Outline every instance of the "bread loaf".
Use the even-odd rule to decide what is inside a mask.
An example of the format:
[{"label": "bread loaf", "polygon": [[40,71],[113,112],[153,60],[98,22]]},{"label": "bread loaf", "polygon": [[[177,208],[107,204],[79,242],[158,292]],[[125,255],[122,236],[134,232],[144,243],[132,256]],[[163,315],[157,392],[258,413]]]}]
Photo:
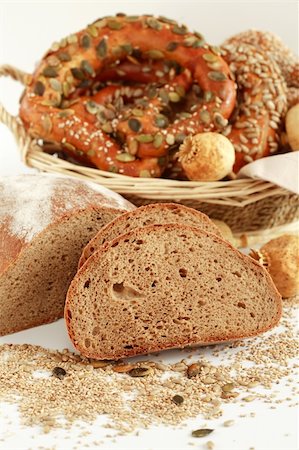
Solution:
[{"label": "bread loaf", "polygon": [[65,317],[69,335],[76,348],[85,356],[100,359],[115,359],[189,345],[208,344],[253,336],[268,330],[277,324],[281,315],[281,298],[266,270],[251,258],[240,253],[227,242],[214,234],[186,225],[153,225],[136,229],[105,244],[89,258],[77,273],[69,288],[65,309]]},{"label": "bread loaf", "polygon": [[113,221],[109,223],[99,231],[83,250],[79,263],[79,269],[88,258],[106,242],[111,240],[122,234],[126,233],[136,228],[154,224],[159,224],[180,223],[197,227],[216,234],[221,235],[219,228],[215,226],[208,216],[194,209],[179,204],[171,203],[156,203],[140,207],[116,217]]},{"label": "bread loaf", "polygon": [[5,177],[0,180],[0,336],[52,321],[63,316],[64,301],[68,286],[75,273],[82,249],[90,239],[101,227],[126,210],[134,208],[131,204],[118,195],[92,183],[51,175],[22,175],[14,177]]}]

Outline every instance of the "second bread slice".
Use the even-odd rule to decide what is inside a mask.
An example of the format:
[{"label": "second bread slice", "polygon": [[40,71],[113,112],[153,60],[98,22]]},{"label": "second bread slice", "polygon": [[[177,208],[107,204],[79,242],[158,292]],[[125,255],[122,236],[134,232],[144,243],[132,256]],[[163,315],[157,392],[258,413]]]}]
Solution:
[{"label": "second bread slice", "polygon": [[83,251],[78,266],[80,268],[90,256],[106,242],[111,240],[122,234],[127,233],[133,229],[155,224],[162,224],[179,223],[196,227],[215,234],[221,236],[221,233],[217,226],[210,220],[208,216],[194,209],[180,204],[170,203],[156,203],[140,207],[122,215],[104,226],[86,246]]},{"label": "second bread slice", "polygon": [[255,261],[237,251],[228,243],[214,234],[187,226],[174,225],[154,225],[136,229],[109,242],[92,255],[76,275],[68,292],[65,310],[65,318],[69,334],[76,348],[85,356],[101,359],[114,359],[194,344],[206,344],[254,336],[271,328],[278,323],[281,313],[281,298],[266,270]]}]

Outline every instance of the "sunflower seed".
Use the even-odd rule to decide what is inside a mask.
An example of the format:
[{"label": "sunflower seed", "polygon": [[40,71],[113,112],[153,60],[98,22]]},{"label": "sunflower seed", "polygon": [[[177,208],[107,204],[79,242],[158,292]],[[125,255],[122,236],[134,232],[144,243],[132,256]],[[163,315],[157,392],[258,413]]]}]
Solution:
[{"label": "sunflower seed", "polygon": [[175,50],[176,50],[177,46],[178,48],[179,43],[175,42],[169,42],[166,48],[166,50],[171,52]]},{"label": "sunflower seed", "polygon": [[176,395],[172,397],[172,402],[176,404],[176,405],[180,405],[184,402],[184,398],[180,395]]},{"label": "sunflower seed", "polygon": [[226,76],[223,72],[215,71],[211,71],[209,72],[208,73],[208,78],[214,81],[224,81],[228,78]]},{"label": "sunflower seed", "polygon": [[41,81],[37,81],[34,87],[34,90],[33,90],[36,95],[43,96],[43,95],[45,91],[45,86]]},{"label": "sunflower seed", "polygon": [[50,77],[57,77],[58,73],[57,70],[52,67],[48,66],[44,68],[43,72],[42,72],[44,76],[49,78]]},{"label": "sunflower seed", "polygon": [[[131,377],[142,377],[147,376],[153,373],[153,369],[150,367],[136,367],[138,368],[134,368],[128,372]],[[141,171],[140,173],[141,175],[141,172],[149,172],[147,171]]]},{"label": "sunflower seed", "polygon": [[194,363],[189,366],[188,365],[187,372],[187,377],[190,378],[197,376],[200,372],[201,371],[201,367],[198,363]]},{"label": "sunflower seed", "polygon": [[107,43],[105,38],[103,38],[96,47],[96,52],[98,57],[103,58],[106,56],[107,52]]},{"label": "sunflower seed", "polygon": [[208,435],[214,431],[213,429],[200,429],[192,431],[192,436],[195,437],[204,437]]},{"label": "sunflower seed", "polygon": [[132,131],[137,132],[141,129],[141,123],[138,119],[134,118],[132,118],[128,120],[128,125]]},{"label": "sunflower seed", "polygon": [[113,371],[119,373],[126,373],[133,369],[134,367],[133,365],[129,364],[121,364],[113,367]]},{"label": "sunflower seed", "polygon": [[225,392],[231,392],[234,388],[235,387],[234,383],[226,383],[226,384],[222,386],[222,391]]}]

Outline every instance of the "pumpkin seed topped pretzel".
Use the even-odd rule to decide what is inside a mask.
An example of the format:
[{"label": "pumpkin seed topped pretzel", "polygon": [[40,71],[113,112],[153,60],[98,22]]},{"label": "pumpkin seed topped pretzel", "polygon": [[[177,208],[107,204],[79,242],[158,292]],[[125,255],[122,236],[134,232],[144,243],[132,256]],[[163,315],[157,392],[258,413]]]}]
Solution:
[{"label": "pumpkin seed topped pretzel", "polygon": [[235,105],[236,88],[227,64],[220,55],[219,49],[207,45],[199,33],[190,33],[185,26],[180,26],[174,21],[160,17],[119,15],[98,20],[85,29],[54,44],[38,65],[21,101],[20,116],[30,135],[57,143],[74,158],[102,169],[131,176],[160,177],[166,167],[169,150],[177,142],[182,142],[185,135],[216,129],[223,129]]}]

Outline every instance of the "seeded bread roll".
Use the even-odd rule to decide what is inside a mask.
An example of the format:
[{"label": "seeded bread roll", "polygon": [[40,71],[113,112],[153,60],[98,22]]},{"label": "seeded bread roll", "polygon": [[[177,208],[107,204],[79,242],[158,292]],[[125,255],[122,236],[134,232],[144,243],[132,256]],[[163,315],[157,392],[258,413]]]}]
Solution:
[{"label": "seeded bread roll", "polygon": [[180,223],[197,227],[216,234],[221,235],[220,231],[206,215],[196,210],[179,204],[171,203],[156,203],[140,207],[134,210],[117,217],[100,230],[84,249],[79,262],[79,268],[83,265],[88,258],[106,242],[111,240],[122,234],[126,233],[136,228],[143,227],[147,225],[158,224]]},{"label": "seeded bread roll", "polygon": [[44,174],[40,175],[22,175],[14,177],[5,177],[0,180],[0,336],[53,321],[63,316],[64,303],[68,286],[76,271],[79,257],[84,246],[99,229],[116,216],[134,207],[120,196],[106,189],[91,183],[52,175]]},{"label": "seeded bread roll", "polygon": [[77,273],[68,291],[65,309],[65,318],[69,335],[75,347],[85,356],[100,359],[115,359],[189,345],[208,344],[254,336],[270,329],[278,323],[281,315],[281,298],[266,270],[257,262],[234,249],[230,244],[214,234],[185,225],[153,225],[136,229],[107,243],[91,256]]}]

